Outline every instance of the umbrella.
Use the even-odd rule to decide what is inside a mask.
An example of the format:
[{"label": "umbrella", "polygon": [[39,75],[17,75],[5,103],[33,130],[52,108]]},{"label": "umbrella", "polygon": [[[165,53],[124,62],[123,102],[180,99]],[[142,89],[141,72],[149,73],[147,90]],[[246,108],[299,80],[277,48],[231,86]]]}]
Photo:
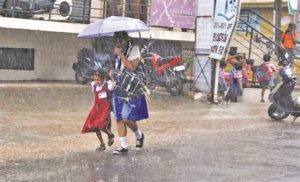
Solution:
[{"label": "umbrella", "polygon": [[122,31],[126,31],[128,33],[134,32],[149,31],[149,27],[143,22],[141,20],[127,17],[114,16],[110,16],[110,17],[96,21],[96,22],[90,24],[81,31],[78,35],[78,37],[90,37],[88,38],[107,36],[113,36],[114,32]]}]

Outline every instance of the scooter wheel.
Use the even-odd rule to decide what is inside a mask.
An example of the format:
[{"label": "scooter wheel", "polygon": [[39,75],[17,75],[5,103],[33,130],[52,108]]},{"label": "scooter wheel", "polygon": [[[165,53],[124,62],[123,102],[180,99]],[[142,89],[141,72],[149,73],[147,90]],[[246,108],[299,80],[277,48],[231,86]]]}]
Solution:
[{"label": "scooter wheel", "polygon": [[278,120],[276,121],[284,119],[289,116],[289,113],[285,112],[281,109],[274,103],[273,103],[269,106],[268,111],[269,118],[270,117],[274,120]]},{"label": "scooter wheel", "polygon": [[183,88],[183,82],[180,77],[175,76],[175,80],[173,84],[167,87],[168,92],[173,96],[177,96],[181,94],[182,94]]},{"label": "scooter wheel", "polygon": [[79,84],[85,85],[88,81],[89,80],[84,77],[83,76],[81,73],[77,72],[76,71],[75,76],[76,82]]}]

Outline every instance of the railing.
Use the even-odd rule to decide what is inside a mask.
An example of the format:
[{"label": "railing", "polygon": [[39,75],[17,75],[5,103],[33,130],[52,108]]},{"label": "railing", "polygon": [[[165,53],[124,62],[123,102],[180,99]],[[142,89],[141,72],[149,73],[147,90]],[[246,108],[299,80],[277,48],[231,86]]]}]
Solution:
[{"label": "railing", "polygon": [[[246,41],[242,42],[240,41],[236,38],[234,38],[239,44],[249,50],[248,55],[248,59],[251,59],[251,54],[253,54],[260,58],[262,60],[263,55],[267,53],[271,54],[272,55],[271,58],[276,61],[277,59],[275,56],[270,53],[275,52],[276,48],[280,47],[280,45],[272,40],[272,39],[257,30],[252,26],[248,23],[241,19],[239,23],[245,24],[247,29],[250,33],[250,39],[246,39],[248,38],[246,37],[239,32],[236,33],[237,36]],[[258,52],[259,50],[259,53],[252,50],[254,46]],[[259,46],[255,44],[254,43],[254,42],[259,43]],[[245,43],[244,42],[250,43],[247,46]]]},{"label": "railing", "polygon": [[[250,44],[246,45],[240,41],[235,38],[235,42],[236,41],[244,47],[249,49],[248,55],[248,59],[250,59],[252,54],[253,54],[262,59],[262,55],[268,53],[276,53],[271,58],[276,61],[278,60],[276,56],[277,53],[279,48],[281,47],[279,41],[280,43],[280,36],[283,31],[278,27],[274,25],[268,20],[253,10],[249,9],[246,9],[246,14],[240,16],[238,30],[236,34],[236,35],[244,40]],[[260,29],[255,28],[252,23],[258,24],[260,27]],[[253,52],[253,47],[260,52],[259,53],[254,51]],[[242,35],[242,32],[246,33],[244,34],[246,35]],[[250,36],[249,40],[247,37]],[[254,42],[256,43],[258,44],[254,44]]]},{"label": "railing", "polygon": [[[278,27],[268,20],[255,11],[251,9],[245,9],[246,12],[247,10],[247,14],[246,18],[248,20],[245,22],[250,23],[248,22],[252,21],[256,23],[260,24],[260,25],[263,29],[263,30],[268,32],[274,35],[273,29],[275,30],[276,40],[278,40],[280,39],[280,35],[283,31]],[[271,30],[266,26],[264,26],[264,22],[267,25],[272,27],[272,30]],[[259,19],[257,22],[256,18],[253,18],[253,16],[258,18]],[[242,20],[244,16],[241,16],[241,18]],[[247,28],[247,33],[249,32]]]},{"label": "railing", "polygon": [[[248,59],[250,59],[252,54],[258,57],[262,60],[263,55],[267,53],[271,55],[272,60],[277,62],[282,55],[278,54],[280,49],[282,49],[280,41],[281,41],[281,35],[284,31],[279,28],[253,10],[249,9],[247,12],[246,16],[240,16],[239,23],[241,25],[239,31],[237,31],[236,35],[246,41],[242,42],[235,38],[236,43],[237,42],[242,46],[249,50]],[[260,30],[250,24],[251,21],[256,23],[260,25]],[[300,67],[296,62],[293,62],[294,67]],[[243,31],[247,35],[241,35]],[[253,47],[255,47],[257,51],[253,51]],[[295,50],[300,51],[296,46]],[[250,38],[248,40],[247,38],[250,34]],[[258,47],[255,43],[254,42],[258,43]],[[249,43],[247,46],[245,42]],[[267,32],[265,33],[262,32]]]},{"label": "railing", "polygon": [[[0,2],[0,14],[3,16],[19,18],[32,19],[37,19],[51,21],[59,21],[77,23],[89,23],[112,15],[119,16],[133,17],[134,18],[140,19],[145,22],[148,22],[151,10],[151,0],[139,0],[139,4],[134,0],[100,0],[93,4],[91,0],[73,0],[57,1],[49,0],[49,2],[45,3],[37,3],[14,0],[6,0],[1,6]],[[46,0],[42,1],[46,2]]]}]

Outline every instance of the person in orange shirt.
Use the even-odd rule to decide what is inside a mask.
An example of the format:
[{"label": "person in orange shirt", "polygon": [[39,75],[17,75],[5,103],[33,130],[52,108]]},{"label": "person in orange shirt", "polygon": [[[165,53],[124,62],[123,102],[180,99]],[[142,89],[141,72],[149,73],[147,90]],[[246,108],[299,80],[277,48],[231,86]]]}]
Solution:
[{"label": "person in orange shirt", "polygon": [[294,55],[295,55],[294,48],[295,50],[297,36],[295,32],[296,26],[294,23],[290,23],[287,30],[281,34],[281,45],[285,50],[288,54],[289,55],[287,59],[288,59],[288,62],[292,63]]}]

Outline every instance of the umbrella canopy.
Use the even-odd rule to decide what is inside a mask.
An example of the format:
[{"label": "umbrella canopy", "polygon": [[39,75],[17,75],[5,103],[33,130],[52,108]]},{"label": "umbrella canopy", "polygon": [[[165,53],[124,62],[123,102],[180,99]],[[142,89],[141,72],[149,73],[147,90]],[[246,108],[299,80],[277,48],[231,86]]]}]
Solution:
[{"label": "umbrella canopy", "polygon": [[143,22],[141,20],[127,17],[114,16],[110,16],[110,17],[96,21],[96,22],[90,24],[81,31],[78,35],[78,37],[86,37],[90,38],[95,37],[109,36],[113,36],[114,32],[122,31],[126,31],[128,33],[134,32],[149,31],[149,27]]}]

